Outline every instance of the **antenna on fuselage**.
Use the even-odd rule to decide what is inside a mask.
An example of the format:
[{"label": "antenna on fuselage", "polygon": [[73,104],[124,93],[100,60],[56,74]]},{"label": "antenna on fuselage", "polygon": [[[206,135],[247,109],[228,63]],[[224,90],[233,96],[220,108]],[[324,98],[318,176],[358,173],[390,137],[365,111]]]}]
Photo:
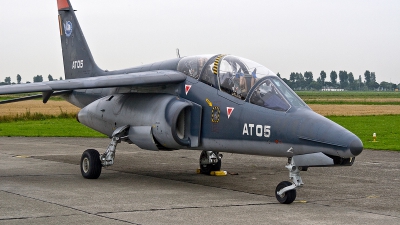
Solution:
[{"label": "antenna on fuselage", "polygon": [[180,58],[180,54],[179,49],[178,47],[176,50],[177,57]]}]

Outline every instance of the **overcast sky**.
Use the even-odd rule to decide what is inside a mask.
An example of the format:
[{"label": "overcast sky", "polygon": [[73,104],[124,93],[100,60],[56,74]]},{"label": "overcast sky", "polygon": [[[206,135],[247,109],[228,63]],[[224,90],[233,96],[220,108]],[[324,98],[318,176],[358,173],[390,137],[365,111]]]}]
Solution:
[{"label": "overcast sky", "polygon": [[[330,1],[304,0],[300,1],[232,0],[117,0],[71,0],[79,21],[96,62],[101,68],[110,70],[126,68],[168,59],[176,57],[176,48],[180,49],[181,57],[200,54],[232,54],[244,57],[260,63],[284,77],[289,78],[290,72],[299,72],[312,71],[315,81],[323,69],[326,73],[328,81],[331,70],[352,72],[356,79],[367,70],[376,73],[378,83],[385,81],[400,84],[400,0],[334,0]],[[33,81],[33,76],[42,75],[46,81],[49,73],[57,79],[64,74],[57,16],[57,0],[24,0],[20,1],[0,0],[0,29],[1,33],[0,52],[0,82],[8,75],[14,83],[18,74],[22,75],[22,82]]]}]

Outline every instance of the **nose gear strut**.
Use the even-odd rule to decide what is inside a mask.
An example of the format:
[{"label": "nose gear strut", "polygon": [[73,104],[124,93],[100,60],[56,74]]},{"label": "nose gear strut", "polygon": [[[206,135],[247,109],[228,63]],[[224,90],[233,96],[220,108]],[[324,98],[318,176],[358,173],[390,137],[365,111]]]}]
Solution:
[{"label": "nose gear strut", "polygon": [[115,130],[112,135],[111,141],[107,148],[107,150],[100,156],[100,160],[103,167],[110,166],[114,164],[114,161],[117,144],[121,142],[123,140],[128,138],[127,136],[127,132],[129,129],[129,125],[125,125],[125,126],[120,127]]}]

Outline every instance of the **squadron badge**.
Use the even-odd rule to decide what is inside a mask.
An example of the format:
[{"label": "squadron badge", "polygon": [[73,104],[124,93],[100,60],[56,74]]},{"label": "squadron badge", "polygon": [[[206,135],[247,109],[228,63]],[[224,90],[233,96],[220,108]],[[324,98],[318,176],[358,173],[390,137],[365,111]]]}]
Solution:
[{"label": "squadron badge", "polygon": [[211,112],[212,117],[211,119],[213,123],[218,123],[220,119],[220,108],[218,106],[214,106],[213,108],[212,106],[212,114]]},{"label": "squadron badge", "polygon": [[70,21],[66,21],[64,24],[65,35],[68,37],[70,37],[72,33],[73,25],[72,27],[72,22]]}]

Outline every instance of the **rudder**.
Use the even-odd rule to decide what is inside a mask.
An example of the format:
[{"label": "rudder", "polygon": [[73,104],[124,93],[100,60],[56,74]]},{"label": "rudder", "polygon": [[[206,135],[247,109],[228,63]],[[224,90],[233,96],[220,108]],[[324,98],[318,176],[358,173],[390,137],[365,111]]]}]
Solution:
[{"label": "rudder", "polygon": [[69,0],[57,0],[58,10],[59,15],[58,15],[60,34],[62,48],[65,78],[70,79],[99,76],[103,72],[96,64],[91,53],[76,16],[72,7]]}]

